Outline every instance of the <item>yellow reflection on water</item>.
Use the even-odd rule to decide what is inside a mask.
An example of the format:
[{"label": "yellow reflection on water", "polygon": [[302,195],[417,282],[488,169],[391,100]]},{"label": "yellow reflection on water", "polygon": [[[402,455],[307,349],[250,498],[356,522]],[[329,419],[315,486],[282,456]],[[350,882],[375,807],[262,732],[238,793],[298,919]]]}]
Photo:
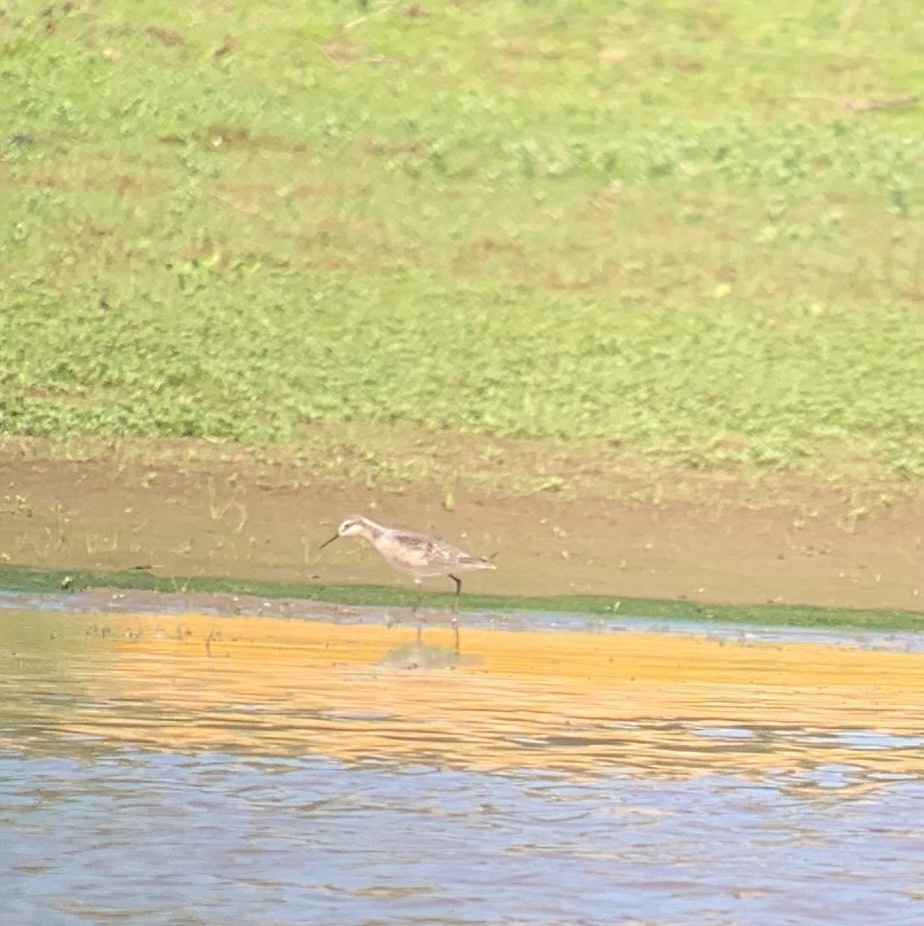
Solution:
[{"label": "yellow reflection on water", "polygon": [[150,748],[205,749],[273,755],[320,754],[347,761],[376,760],[480,769],[547,768],[586,773],[617,767],[636,773],[688,775],[714,771],[741,773],[798,770],[835,762],[871,773],[920,775],[924,770],[921,718],[924,714],[924,654],[871,651],[819,644],[747,644],[688,634],[557,632],[463,629],[463,658],[454,665],[448,628],[426,628],[423,651],[414,647],[415,628],[325,621],[184,614],[172,617],[141,615],[74,617],[74,638],[86,641],[61,657],[56,671],[80,678],[72,709],[47,720],[56,729]]},{"label": "yellow reflection on water", "polygon": [[[870,774],[924,774],[921,719],[924,714],[924,655],[870,651],[842,646],[734,642],[689,634],[557,632],[464,629],[462,660],[451,656],[451,631],[441,626],[426,629],[423,650],[414,645],[415,628],[257,617],[222,617],[188,614],[170,617],[146,615],[66,616],[67,633],[56,634],[49,679],[18,682],[45,694],[22,702],[33,733],[83,735],[147,748],[280,755],[324,755],[347,761],[375,760],[478,769],[549,768],[589,774],[613,767],[637,773],[683,776],[708,772],[758,773],[795,771],[836,763]],[[67,682],[73,694],[64,711],[57,696]]]}]

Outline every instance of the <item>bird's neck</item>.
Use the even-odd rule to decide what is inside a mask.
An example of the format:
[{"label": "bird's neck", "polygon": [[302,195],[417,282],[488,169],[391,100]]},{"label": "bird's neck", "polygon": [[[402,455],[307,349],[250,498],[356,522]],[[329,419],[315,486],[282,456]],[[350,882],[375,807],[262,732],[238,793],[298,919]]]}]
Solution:
[{"label": "bird's neck", "polygon": [[367,539],[373,543],[381,537],[385,531],[384,527],[367,518],[363,520],[363,525],[365,529],[364,533]]}]

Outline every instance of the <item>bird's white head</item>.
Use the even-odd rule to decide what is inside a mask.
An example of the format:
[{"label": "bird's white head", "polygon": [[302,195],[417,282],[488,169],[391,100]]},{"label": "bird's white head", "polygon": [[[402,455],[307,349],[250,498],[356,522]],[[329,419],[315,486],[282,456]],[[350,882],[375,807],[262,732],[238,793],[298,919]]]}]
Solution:
[{"label": "bird's white head", "polygon": [[358,536],[369,536],[371,532],[375,527],[374,523],[363,517],[354,515],[349,517],[342,522],[339,527],[336,534],[320,546],[318,550],[322,549],[341,537]]},{"label": "bird's white head", "polygon": [[370,522],[365,517],[353,515],[347,518],[340,525],[337,532],[337,537],[343,537],[363,535],[369,530]]}]

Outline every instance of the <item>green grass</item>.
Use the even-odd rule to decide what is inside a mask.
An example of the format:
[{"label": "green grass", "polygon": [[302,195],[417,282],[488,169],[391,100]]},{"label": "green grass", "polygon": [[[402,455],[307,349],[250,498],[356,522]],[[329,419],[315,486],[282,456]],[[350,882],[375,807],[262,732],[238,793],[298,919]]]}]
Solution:
[{"label": "green grass", "polygon": [[[606,617],[638,618],[764,626],[918,632],[924,630],[924,613],[896,610],[868,610],[789,605],[722,605],[670,600],[581,595],[535,597],[465,594],[465,609],[474,612],[527,612],[541,614],[573,614]],[[9,592],[21,592],[60,597],[58,602],[66,607],[67,595],[86,589],[115,589],[215,595],[224,594],[253,597],[254,601],[241,603],[242,610],[259,606],[260,600],[284,598],[357,606],[411,607],[417,593],[401,588],[363,585],[335,586],[314,584],[227,580],[219,578],[193,578],[181,581],[136,570],[123,572],[33,570],[0,565],[0,589]],[[455,598],[451,594],[426,593],[425,607],[451,608]]]},{"label": "green grass", "polygon": [[0,17],[0,215],[0,432],[26,435],[200,437],[252,444],[299,444],[315,421],[366,423],[567,441],[606,442],[666,463],[717,468],[740,466],[845,472],[857,466],[906,478],[924,477],[924,403],[920,401],[924,329],[924,146],[919,105],[856,113],[836,101],[900,98],[924,86],[924,8],[915,0],[852,5],[836,0],[649,3],[600,0],[437,4],[243,2],[228,6],[113,2],[10,6]]}]

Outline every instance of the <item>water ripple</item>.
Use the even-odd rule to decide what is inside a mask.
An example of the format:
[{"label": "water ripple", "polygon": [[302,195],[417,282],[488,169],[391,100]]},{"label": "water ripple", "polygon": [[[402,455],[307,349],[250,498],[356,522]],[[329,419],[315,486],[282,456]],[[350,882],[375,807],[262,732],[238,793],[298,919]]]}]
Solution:
[{"label": "water ripple", "polygon": [[181,615],[64,616],[7,611],[0,615],[0,878],[6,921],[20,924],[247,924],[330,923],[358,926],[389,924],[688,924],[698,926],[805,924],[916,926],[924,915],[924,833],[916,822],[924,818],[924,674],[920,654],[858,651],[812,644],[745,646],[691,635],[474,632],[464,634],[467,660],[452,660],[435,629],[425,633],[434,658],[413,669],[394,657],[412,632],[367,625]]}]

